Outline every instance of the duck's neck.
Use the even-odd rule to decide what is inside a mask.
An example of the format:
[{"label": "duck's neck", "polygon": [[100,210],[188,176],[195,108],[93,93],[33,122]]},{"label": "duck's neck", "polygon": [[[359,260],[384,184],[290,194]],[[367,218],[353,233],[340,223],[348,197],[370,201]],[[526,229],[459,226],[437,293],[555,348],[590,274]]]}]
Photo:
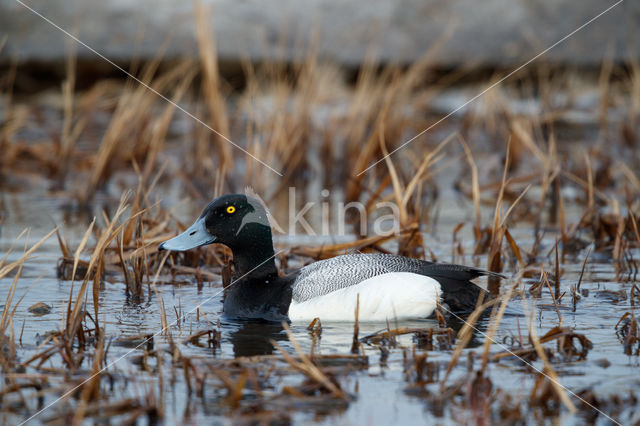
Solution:
[{"label": "duck's neck", "polygon": [[269,228],[264,229],[258,231],[254,230],[242,240],[242,245],[235,247],[231,247],[233,254],[234,262],[236,273],[239,277],[252,276],[265,276],[278,275],[278,271],[276,267],[271,231]]}]

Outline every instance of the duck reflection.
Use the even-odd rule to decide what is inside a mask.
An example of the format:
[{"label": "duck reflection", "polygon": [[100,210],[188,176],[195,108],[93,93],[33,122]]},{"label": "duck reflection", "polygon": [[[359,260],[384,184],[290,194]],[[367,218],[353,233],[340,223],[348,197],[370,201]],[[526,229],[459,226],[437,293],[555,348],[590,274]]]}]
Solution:
[{"label": "duck reflection", "polygon": [[[288,337],[281,323],[261,321],[227,321],[224,328],[229,330],[228,338],[233,347],[235,357],[263,355],[270,355],[278,352],[270,341],[283,342],[288,342]],[[483,313],[474,325],[472,337],[467,347],[472,348],[480,346],[484,340],[483,334],[486,330],[489,317],[489,311]],[[450,315],[446,319],[447,327],[453,328],[454,335],[457,335],[461,328],[465,325],[466,317]],[[433,325],[434,329],[438,327],[437,322],[434,321]],[[424,328],[424,323],[420,325]]]},{"label": "duck reflection", "polygon": [[252,322],[233,322],[236,328],[229,333],[229,340],[233,346],[234,355],[237,357],[244,356],[267,355],[273,354],[275,349],[271,342],[273,340],[277,342],[289,340],[284,329],[280,323],[251,321]]},{"label": "duck reflection", "polygon": [[[488,320],[490,316],[490,311],[486,310],[473,325],[471,338],[467,344],[466,348],[475,348],[481,346],[484,341],[484,334],[487,328]],[[469,316],[450,315],[446,319],[446,325],[454,331],[454,337],[458,335],[460,331],[466,324]]]}]

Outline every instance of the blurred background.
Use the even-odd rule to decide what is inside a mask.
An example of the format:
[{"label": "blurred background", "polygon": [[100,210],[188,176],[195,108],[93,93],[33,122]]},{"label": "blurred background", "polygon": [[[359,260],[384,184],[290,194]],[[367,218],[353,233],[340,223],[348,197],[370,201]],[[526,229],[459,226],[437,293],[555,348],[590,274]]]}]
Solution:
[{"label": "blurred background", "polygon": [[[467,0],[441,1],[426,0],[374,1],[367,2],[328,0],[297,1],[274,0],[267,3],[250,0],[236,1],[228,0],[184,2],[142,0],[137,2],[117,1],[27,1],[3,0],[0,4],[0,27],[6,39],[1,62],[5,67],[14,60],[26,66],[63,64],[72,44],[65,35],[28,9],[32,8],[110,59],[122,64],[130,64],[132,60],[168,59],[195,58],[199,56],[196,15],[200,15],[215,38],[218,56],[223,74],[231,79],[244,62],[276,61],[290,64],[304,62],[312,55],[354,71],[367,62],[391,63],[408,65],[420,60],[429,52],[432,66],[444,70],[467,66],[483,69],[505,68],[520,65],[614,5],[615,1],[590,0],[578,3],[562,0],[509,1],[489,0],[479,3]],[[541,62],[559,65],[598,68],[605,57],[620,64],[636,58],[640,49],[637,40],[640,5],[631,1],[624,1],[596,19],[591,27],[577,33],[545,54]],[[111,75],[115,71],[84,47],[77,50],[78,63],[95,64],[93,69]],[[59,68],[49,78],[64,77],[64,72]]]},{"label": "blurred background", "polygon": [[[638,103],[638,27],[640,7],[637,2],[501,1],[370,1],[229,1],[195,2],[147,1],[100,1],[66,2],[1,0],[0,5],[0,80],[3,159],[0,163],[0,176],[9,187],[27,187],[43,177],[49,189],[68,191],[70,205],[88,205],[95,195],[119,198],[122,188],[135,186],[134,162],[147,180],[165,166],[161,177],[174,193],[207,199],[220,192],[241,191],[248,185],[267,200],[289,196],[283,188],[295,185],[310,200],[321,201],[320,189],[330,189],[334,200],[369,202],[391,188],[385,161],[359,175],[386,153],[412,141],[391,157],[401,168],[400,177],[407,180],[420,166],[418,161],[448,137],[466,140],[474,156],[499,155],[480,170],[481,179],[497,179],[508,139],[517,136],[512,154],[530,167],[522,153],[547,151],[536,138],[554,136],[560,151],[571,162],[576,142],[586,149],[601,147],[603,143],[636,140]],[[439,190],[464,189],[469,177],[465,166],[456,173],[433,174],[423,169],[421,179],[445,179]],[[464,151],[459,141],[447,145],[443,152],[460,156]],[[409,194],[413,201],[426,195]]]},{"label": "blurred background", "polygon": [[[341,151],[344,145],[363,145],[382,117],[406,114],[405,123],[387,142],[389,151],[433,124],[430,115],[453,115],[469,121],[475,112],[487,114],[502,95],[515,114],[541,115],[564,108],[574,109],[558,120],[598,121],[610,99],[601,98],[602,83],[628,78],[640,51],[638,40],[640,6],[635,2],[586,1],[577,5],[568,1],[486,1],[480,5],[471,1],[315,1],[303,2],[280,0],[267,3],[253,1],[174,2],[170,1],[108,1],[64,2],[3,0],[0,5],[0,65],[4,98],[0,112],[5,123],[14,118],[11,132],[36,131],[33,125],[21,126],[13,115],[23,95],[44,94],[39,98],[57,102],[58,138],[65,155],[70,155],[77,143],[89,142],[91,129],[99,125],[85,115],[88,90],[103,105],[119,83],[119,95],[140,90],[123,70],[157,89],[159,93],[182,104],[192,117],[181,111],[166,111],[167,133],[191,131],[190,139],[206,139],[206,143],[191,147],[211,155],[185,170],[204,168],[213,174],[213,161],[225,185],[230,187],[231,155],[245,162],[248,156],[223,139],[227,137],[251,153],[269,157],[263,161],[278,171],[293,171],[299,161],[320,180],[327,179],[309,160],[296,158],[277,141],[284,137],[290,146],[301,145],[319,155],[327,138],[333,139],[330,151]],[[85,191],[85,200],[99,185],[97,173],[118,168],[117,159],[130,160],[149,141],[138,141],[149,120],[159,121],[157,114],[144,115],[168,105],[158,94],[141,92],[138,99],[148,107],[135,112],[109,140],[116,139],[91,178],[92,186]],[[382,157],[377,146],[368,158],[341,167],[343,177],[368,161]],[[424,148],[447,123],[441,123],[415,142]],[[466,102],[507,75],[505,83],[466,106]],[[523,85],[531,89],[525,100],[521,100]],[[253,160],[256,172],[262,174],[265,168]],[[53,167],[71,168],[67,160]],[[216,137],[206,125],[222,133]],[[508,74],[524,64],[528,64],[515,74]],[[361,127],[359,139],[351,135]],[[5,128],[4,144],[10,142]],[[305,108],[295,107],[297,99]],[[480,143],[471,137],[471,146]]]}]

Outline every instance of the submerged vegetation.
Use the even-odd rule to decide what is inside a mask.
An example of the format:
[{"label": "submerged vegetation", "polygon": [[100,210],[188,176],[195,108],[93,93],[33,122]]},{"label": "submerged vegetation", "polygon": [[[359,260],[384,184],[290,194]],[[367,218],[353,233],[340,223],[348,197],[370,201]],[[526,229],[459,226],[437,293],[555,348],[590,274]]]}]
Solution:
[{"label": "submerged vegetation", "polygon": [[[18,422],[34,416],[43,423],[126,422],[227,417],[248,423],[287,423],[303,412],[317,421],[342,415],[372,395],[363,386],[381,386],[396,373],[405,398],[419,402],[433,418],[462,423],[522,423],[572,414],[587,422],[638,423],[637,405],[640,338],[638,264],[640,257],[640,192],[638,134],[640,127],[640,64],[603,64],[598,76],[538,65],[509,79],[445,120],[441,118],[505,74],[498,71],[485,82],[471,67],[443,73],[433,68],[428,55],[409,67],[365,63],[354,78],[311,55],[304,63],[286,66],[277,63],[245,64],[241,84],[233,85],[220,75],[210,30],[198,21],[200,59],[130,65],[135,79],[103,80],[77,90],[75,57],[70,56],[62,88],[34,95],[12,93],[17,66],[3,76],[0,139],[0,225],[22,223],[11,194],[27,193],[42,184],[68,220],[33,238],[26,229],[0,259],[0,288],[4,300],[0,322],[1,414],[3,421]],[[157,244],[184,230],[196,210],[218,194],[245,191],[249,186],[284,224],[292,186],[299,190],[294,206],[331,197],[343,203],[360,202],[370,214],[381,201],[398,206],[398,233],[378,236],[360,222],[377,218],[346,210],[346,235],[275,239],[282,272],[314,260],[354,251],[389,252],[439,261],[479,265],[510,278],[486,282],[491,297],[464,319],[440,309],[434,319],[407,325],[390,322],[365,335],[356,317],[335,347],[322,341],[332,327],[321,319],[309,325],[224,325],[206,303],[220,298],[224,286],[231,285],[230,250],[217,245],[182,253],[157,252]],[[38,332],[29,343],[22,336],[34,316],[21,310],[22,297],[35,293],[41,279],[65,291],[65,303],[50,310],[58,326]],[[158,312],[136,332],[122,333],[104,297],[114,288],[128,312]],[[39,276],[25,273],[41,246],[56,235],[58,244]],[[317,225],[325,212],[309,211],[308,221]],[[613,381],[606,387],[607,374],[590,372],[611,366]],[[240,343],[234,328],[240,327],[247,338]],[[222,348],[232,342],[234,357]],[[368,419],[366,413],[346,418]]]}]

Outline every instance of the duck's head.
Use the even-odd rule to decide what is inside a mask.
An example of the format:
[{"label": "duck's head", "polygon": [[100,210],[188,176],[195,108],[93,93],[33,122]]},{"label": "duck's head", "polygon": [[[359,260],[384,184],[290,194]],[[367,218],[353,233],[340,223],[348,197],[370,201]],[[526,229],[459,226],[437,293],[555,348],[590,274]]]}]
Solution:
[{"label": "duck's head", "polygon": [[159,250],[185,251],[197,247],[214,243],[224,244],[234,251],[241,251],[245,249],[252,249],[262,245],[272,246],[271,229],[266,211],[258,200],[252,198],[242,194],[231,194],[217,198],[210,203],[194,223],[181,234],[160,244]]}]

